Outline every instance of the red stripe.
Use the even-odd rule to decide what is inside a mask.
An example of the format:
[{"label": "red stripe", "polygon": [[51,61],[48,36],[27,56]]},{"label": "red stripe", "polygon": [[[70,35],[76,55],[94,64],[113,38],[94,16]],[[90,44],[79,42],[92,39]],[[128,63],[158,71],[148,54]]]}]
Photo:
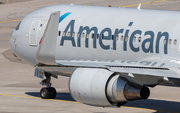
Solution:
[{"label": "red stripe", "polygon": [[41,44],[42,38],[44,37],[42,37],[39,43],[40,44]]},{"label": "red stripe", "polygon": [[37,78],[38,76],[39,71],[37,69]]}]

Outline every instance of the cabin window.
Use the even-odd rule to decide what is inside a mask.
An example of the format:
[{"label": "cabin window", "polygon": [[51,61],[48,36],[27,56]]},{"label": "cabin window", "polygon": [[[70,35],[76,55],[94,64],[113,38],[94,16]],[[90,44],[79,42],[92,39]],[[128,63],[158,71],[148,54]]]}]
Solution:
[{"label": "cabin window", "polygon": [[92,40],[94,38],[94,34],[92,34]]},{"label": "cabin window", "polygon": [[79,39],[80,34],[78,31],[77,36]]},{"label": "cabin window", "polygon": [[116,37],[116,40],[118,40],[119,36],[118,34]]},{"label": "cabin window", "polygon": [[170,38],[169,41],[169,45],[171,45],[172,40]]},{"label": "cabin window", "polygon": [[166,39],[164,39],[163,44],[166,44]]},{"label": "cabin window", "polygon": [[141,42],[141,37],[140,38],[139,36],[138,41]]},{"label": "cabin window", "polygon": [[89,33],[87,33],[86,37],[89,38]]},{"label": "cabin window", "polygon": [[19,30],[19,29],[21,22],[16,26],[15,30],[17,30],[15,31]]},{"label": "cabin window", "polygon": [[99,34],[97,34],[97,40],[99,38]]},{"label": "cabin window", "polygon": [[82,33],[82,38],[84,38],[84,34],[86,33]]},{"label": "cabin window", "polygon": [[101,37],[101,39],[104,39],[104,34],[102,34]]},{"label": "cabin window", "polygon": [[63,33],[63,36],[65,36],[66,32],[65,34],[65,30]]},{"label": "cabin window", "polygon": [[175,46],[177,44],[177,40],[175,38],[174,43]]},{"label": "cabin window", "polygon": [[75,32],[73,32],[72,37],[76,36],[75,35]]},{"label": "cabin window", "polygon": [[135,43],[136,39],[136,36],[134,36],[133,40]]},{"label": "cabin window", "polygon": [[127,42],[129,37],[127,35],[126,40]]},{"label": "cabin window", "polygon": [[112,35],[111,37],[112,41],[114,39],[114,35]]},{"label": "cabin window", "polygon": [[124,36],[122,34],[121,38],[121,41],[123,41]]},{"label": "cabin window", "polygon": [[68,32],[68,37],[72,36],[71,35],[71,32]]},{"label": "cabin window", "polygon": [[58,35],[60,36],[61,35],[61,31],[59,31]]}]

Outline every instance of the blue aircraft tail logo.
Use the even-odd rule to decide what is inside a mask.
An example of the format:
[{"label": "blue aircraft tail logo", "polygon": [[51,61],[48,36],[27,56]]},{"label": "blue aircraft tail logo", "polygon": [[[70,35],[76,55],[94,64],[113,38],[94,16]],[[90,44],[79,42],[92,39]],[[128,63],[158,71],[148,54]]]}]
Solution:
[{"label": "blue aircraft tail logo", "polygon": [[59,23],[63,20],[69,15],[72,13],[70,12],[68,12],[59,17]]}]

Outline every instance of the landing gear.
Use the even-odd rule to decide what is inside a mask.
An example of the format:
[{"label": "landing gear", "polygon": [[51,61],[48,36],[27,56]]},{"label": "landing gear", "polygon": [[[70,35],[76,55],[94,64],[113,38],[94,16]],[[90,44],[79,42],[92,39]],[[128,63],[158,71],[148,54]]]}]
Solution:
[{"label": "landing gear", "polygon": [[41,98],[44,99],[54,99],[55,98],[57,93],[56,92],[55,88],[51,87],[47,88],[45,87],[41,89],[40,94]]},{"label": "landing gear", "polygon": [[55,98],[57,93],[55,88],[53,87],[51,87],[51,83],[50,82],[51,78],[51,74],[47,73],[45,73],[46,79],[42,80],[43,81],[39,84],[46,85],[46,87],[42,88],[40,91],[40,95],[42,99],[54,99]]}]

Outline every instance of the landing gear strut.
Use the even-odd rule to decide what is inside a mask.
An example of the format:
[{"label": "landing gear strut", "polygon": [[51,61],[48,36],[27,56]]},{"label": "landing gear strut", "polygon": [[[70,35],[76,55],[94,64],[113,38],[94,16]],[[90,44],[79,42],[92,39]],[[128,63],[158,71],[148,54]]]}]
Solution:
[{"label": "landing gear strut", "polygon": [[42,99],[54,99],[55,98],[57,93],[55,88],[53,87],[51,87],[51,82],[50,84],[51,78],[51,74],[45,72],[46,79],[42,80],[40,83],[40,84],[45,85],[47,86],[45,87],[43,87],[40,91],[40,95]]}]

